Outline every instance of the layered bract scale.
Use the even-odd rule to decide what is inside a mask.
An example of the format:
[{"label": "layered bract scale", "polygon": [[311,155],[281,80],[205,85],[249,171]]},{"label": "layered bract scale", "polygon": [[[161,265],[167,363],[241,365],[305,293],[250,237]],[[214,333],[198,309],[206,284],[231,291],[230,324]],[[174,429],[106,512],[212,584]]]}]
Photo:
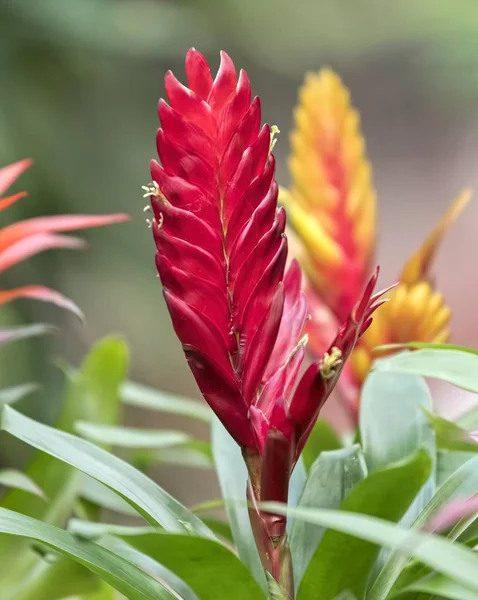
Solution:
[{"label": "layered bract scale", "polygon": [[186,66],[189,90],[169,72],[164,80],[170,106],[160,99],[159,114],[162,126],[157,133],[157,148],[162,167],[153,160],[151,174],[160,191],[152,200],[154,215],[153,229],[157,248],[157,266],[174,326],[203,395],[241,446],[254,447],[257,443],[248,419],[249,406],[258,404],[267,410],[269,390],[281,379],[280,393],[286,394],[304,355],[299,342],[306,315],[306,303],[300,291],[300,271],[294,263],[284,279],[287,246],[284,210],[277,208],[278,189],[274,177],[274,158],[270,151],[271,138],[269,125],[260,126],[261,112],[259,98],[251,99],[250,81],[243,70],[238,77],[231,59],[222,52],[220,69],[214,82],[204,57],[192,49],[187,55]]},{"label": "layered bract scale", "polygon": [[237,76],[232,60],[222,52],[220,69],[214,81],[203,56],[193,49],[188,52],[186,60],[187,88],[168,72],[164,81],[169,104],[161,100],[159,104],[160,129],[157,134],[157,148],[161,164],[151,163],[152,184],[145,189],[151,200],[154,217],[151,224],[157,249],[156,262],[174,327],[203,396],[236,441],[245,449],[267,455],[268,441],[280,442],[282,452],[288,451],[291,465],[295,462],[320,409],[337,381],[345,361],[361,333],[370,325],[370,316],[381,301],[372,294],[377,275],[373,276],[359,305],[346,320],[323,358],[309,367],[301,381],[297,383],[306,341],[303,331],[307,314],[306,300],[301,288],[301,272],[294,260],[286,270],[287,247],[285,210],[277,207],[278,188],[274,176],[275,169],[270,126],[262,125],[259,98],[251,99],[250,82],[244,70]]}]

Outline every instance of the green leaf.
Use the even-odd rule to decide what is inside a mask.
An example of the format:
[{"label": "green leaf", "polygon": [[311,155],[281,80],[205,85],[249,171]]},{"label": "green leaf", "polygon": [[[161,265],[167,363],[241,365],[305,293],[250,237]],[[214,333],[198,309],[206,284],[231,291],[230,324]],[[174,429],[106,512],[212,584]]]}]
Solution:
[{"label": "green leaf", "polygon": [[75,423],[75,429],[76,433],[89,440],[96,443],[106,443],[111,446],[131,448],[165,448],[177,446],[192,440],[187,434],[177,431],[141,429],[110,425],[103,425],[82,421]]},{"label": "green leaf", "polygon": [[56,527],[6,509],[0,508],[0,532],[12,535],[25,537],[37,541],[74,560],[95,573],[131,600],[167,600],[175,598],[164,587],[134,565],[99,546],[91,542],[77,540],[73,535]]},{"label": "green leaf", "polygon": [[[476,576],[478,569],[478,555],[466,547],[436,535],[421,533],[401,526],[376,517],[351,512],[320,509],[293,508],[288,510],[286,505],[271,502],[262,504],[263,509],[272,512],[285,515],[290,514],[309,523],[333,529],[349,536],[354,536],[374,544],[403,552],[418,559],[432,568],[455,580],[466,588],[478,593],[478,580]],[[340,556],[342,571],[344,565],[350,565]],[[315,599],[319,596],[322,600],[322,595],[310,596]],[[303,600],[307,596],[299,596],[299,600]],[[368,592],[367,600],[371,597]]]},{"label": "green leaf", "polygon": [[197,596],[191,588],[179,577],[169,569],[133,546],[125,540],[129,540],[128,536],[123,539],[108,535],[101,538],[98,543],[104,547],[125,559],[131,562],[146,572],[150,574],[156,579],[166,585],[178,595],[183,600],[198,600]]},{"label": "green leaf", "polygon": [[211,518],[202,518],[203,522],[220,538],[224,540],[232,543],[234,541],[231,529],[229,525],[223,521]]},{"label": "green leaf", "polygon": [[98,589],[101,581],[94,573],[78,563],[55,554],[50,560],[41,560],[37,566],[26,579],[19,582],[15,590],[2,590],[2,600],[60,600],[73,595],[82,595],[90,593]]},{"label": "green leaf", "polygon": [[229,550],[219,543],[209,539],[190,536],[154,533],[137,536],[128,536],[126,541],[135,548],[157,561],[176,574],[193,589],[201,600],[215,600],[219,599],[238,600],[265,600],[265,595],[245,565]]},{"label": "green leaf", "polygon": [[427,449],[432,457],[436,451],[433,431],[421,408],[432,410],[432,402],[428,387],[422,378],[416,376],[398,375],[392,373],[372,372],[366,380],[362,392],[360,407],[360,422],[361,440],[369,471],[376,471],[415,453],[422,447]]},{"label": "green leaf", "polygon": [[439,487],[461,467],[469,460],[474,457],[474,453],[458,452],[438,451],[437,456],[437,484]]},{"label": "green leaf", "polygon": [[[414,528],[422,528],[437,511],[441,507],[447,504],[456,498],[465,497],[475,493],[478,486],[478,457],[474,457],[473,459],[467,462],[458,469],[444,482],[415,521]],[[404,556],[402,552],[395,552],[390,555],[368,593],[368,600],[380,600],[387,597],[394,585],[407,562],[407,556]]]},{"label": "green leaf", "polygon": [[22,472],[14,469],[4,469],[0,471],[0,486],[19,489],[31,494],[36,495],[45,500],[45,495],[41,488],[30,478]]},{"label": "green leaf", "polygon": [[[338,508],[346,496],[366,474],[366,464],[360,447],[356,446],[329,451],[322,451],[312,466],[298,506],[303,507],[329,508]],[[324,528],[313,526],[302,521],[294,521],[290,533],[290,546],[293,559],[294,571],[294,582],[297,590],[304,573],[324,533]]]},{"label": "green leaf", "polygon": [[207,527],[193,514],[145,475],[127,463],[89,442],[66,433],[41,424],[22,415],[7,405],[3,410],[1,428],[31,445],[69,464],[111,488],[137,509],[141,515],[154,525],[161,525],[168,531],[196,533],[202,535],[214,537]]},{"label": "green leaf", "polygon": [[121,497],[109,488],[98,481],[89,477],[83,473],[80,473],[79,494],[83,499],[99,507],[128,516],[138,516],[137,511]]},{"label": "green leaf", "polygon": [[440,574],[434,574],[413,584],[405,588],[400,590],[400,593],[417,592],[445,598],[449,598],[452,600],[478,600],[478,592],[473,591],[451,579]]},{"label": "green leaf", "polygon": [[213,415],[208,406],[200,402],[162,391],[158,391],[152,388],[132,382],[126,382],[121,389],[121,395],[122,401],[126,404],[142,408],[184,416],[210,423]]},{"label": "green leaf", "polygon": [[141,450],[133,453],[131,457],[131,462],[139,468],[143,470],[152,465],[171,465],[192,468],[209,469],[213,468],[212,451],[210,443],[197,440],[192,440],[183,444],[179,447],[165,448],[158,450]]},{"label": "green leaf", "polygon": [[429,501],[436,489],[435,474],[436,450],[435,434],[422,409],[432,410],[432,401],[428,387],[422,378],[412,375],[399,375],[392,373],[372,372],[366,380],[362,392],[360,410],[360,426],[361,438],[368,468],[371,472],[386,467],[415,453],[422,448],[426,449],[432,459],[434,468],[429,480],[420,492],[404,518],[406,524],[411,524]]},{"label": "green leaf", "polygon": [[[296,506],[299,502],[305,486],[307,478],[307,474],[303,460],[301,456],[297,462],[292,474],[289,482],[288,503],[291,506]],[[290,532],[293,524],[293,518],[287,524],[287,531]]]},{"label": "green leaf", "polygon": [[339,437],[333,427],[328,422],[323,419],[318,419],[305,445],[302,455],[307,473],[310,469],[315,461],[323,451],[336,450],[340,449],[343,445]]},{"label": "green leaf", "polygon": [[463,389],[474,392],[478,392],[478,379],[476,375],[478,371],[478,355],[468,351],[454,350],[425,349],[412,352],[405,352],[396,354],[388,358],[377,360],[374,364],[374,370],[385,372],[404,373],[436,378],[450,383]]},{"label": "green leaf", "polygon": [[2,389],[0,391],[0,407],[5,404],[12,404],[39,389],[39,385],[35,383],[26,383],[20,385]]},{"label": "green leaf", "polygon": [[478,354],[478,350],[459,345],[440,343],[429,343],[417,341],[412,342],[391,344],[382,345],[374,348],[374,353],[378,353],[391,350],[395,351],[401,349],[423,349],[446,350],[457,350],[474,354]]},{"label": "green leaf", "polygon": [[101,580],[99,589],[95,591],[80,597],[75,597],[70,600],[118,600],[117,594],[113,588],[103,581]]},{"label": "green leaf", "polygon": [[68,531],[79,538],[91,541],[95,541],[106,535],[126,536],[131,535],[138,535],[155,531],[151,526],[144,525],[140,526],[130,526],[89,521],[85,520],[72,518],[68,522]]},{"label": "green leaf", "polygon": [[[298,600],[307,600],[319,597],[323,600],[332,599],[347,590],[359,598],[364,596],[370,573],[379,554],[379,547],[361,539],[351,537],[340,532],[330,530],[325,533],[306,571],[299,589]],[[358,483],[342,503],[340,510],[366,514],[396,522],[401,519],[420,490],[430,476],[431,468],[431,460],[426,451],[420,450],[416,455],[384,470],[376,471]],[[314,514],[312,509],[304,509],[303,514]]]},{"label": "green leaf", "polygon": [[464,413],[459,418],[455,419],[458,425],[468,430],[478,429],[478,406],[475,405]]},{"label": "green leaf", "polygon": [[[106,338],[95,345],[83,362],[81,368],[69,382],[66,402],[58,422],[58,427],[66,431],[72,431],[74,422],[80,418],[87,418],[100,423],[112,423],[118,421],[119,405],[118,389],[126,374],[128,358],[127,348],[123,340],[115,338]],[[48,499],[48,503],[23,491],[15,490],[6,495],[2,500],[1,505],[47,522],[53,524],[62,524],[71,511],[79,489],[79,473],[70,467],[42,453],[36,453],[25,474],[41,487]],[[14,588],[39,561],[39,556],[31,550],[29,542],[18,537],[0,536],[0,543],[0,588],[6,590],[10,584]]]},{"label": "green leaf", "polygon": [[478,453],[478,443],[471,438],[468,431],[453,423],[428,411],[424,411],[436,434],[438,448],[442,450],[466,452],[469,453]]},{"label": "green leaf", "polygon": [[248,477],[247,470],[239,447],[224,428],[218,419],[214,419],[212,423],[212,441],[213,455],[222,495],[225,501],[228,520],[239,556],[242,561],[249,569],[261,586],[263,590],[267,591],[267,584],[254,539],[249,518],[248,509],[245,502]]}]

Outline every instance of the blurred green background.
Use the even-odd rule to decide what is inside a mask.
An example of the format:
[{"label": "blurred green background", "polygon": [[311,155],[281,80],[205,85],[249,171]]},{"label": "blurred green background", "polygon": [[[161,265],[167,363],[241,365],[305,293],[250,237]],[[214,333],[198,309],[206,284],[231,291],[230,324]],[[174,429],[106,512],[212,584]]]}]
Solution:
[{"label": "blurred green background", "polygon": [[[475,0],[404,0],[390,4],[379,0],[259,0],[3,0],[0,4],[0,165],[31,156],[35,166],[22,176],[15,189],[27,189],[30,196],[1,215],[3,223],[40,214],[127,211],[134,217],[132,223],[86,232],[92,246],[86,253],[48,252],[2,275],[2,288],[28,282],[48,284],[73,297],[87,315],[86,327],[53,308],[26,300],[1,308],[0,323],[46,320],[60,324],[60,333],[53,338],[21,342],[0,351],[0,386],[30,380],[40,381],[45,388],[29,403],[34,416],[51,419],[58,405],[62,380],[51,359],[59,354],[75,364],[93,341],[110,332],[122,333],[131,345],[132,377],[154,386],[192,396],[198,395],[167,317],[154,267],[152,239],[144,221],[141,185],[149,180],[148,165],[155,152],[156,101],[163,92],[162,74],[170,67],[182,78],[184,54],[191,45],[201,50],[216,69],[221,47],[229,52],[237,65],[249,71],[255,93],[262,97],[264,119],[282,129],[276,149],[279,183],[287,184],[288,138],[296,92],[306,70],[329,65],[342,75],[361,113],[379,196],[380,235],[378,257],[383,267],[383,284],[394,280],[402,263],[463,185],[478,186],[478,6]],[[454,311],[454,341],[478,347],[478,322],[475,315],[478,275],[474,259],[478,249],[475,233],[478,215],[476,200],[449,234],[436,266],[437,278]],[[174,494],[179,485],[170,473],[163,474]],[[197,499],[207,496],[207,481],[203,481]],[[140,415],[130,414],[130,421],[140,423]]]}]

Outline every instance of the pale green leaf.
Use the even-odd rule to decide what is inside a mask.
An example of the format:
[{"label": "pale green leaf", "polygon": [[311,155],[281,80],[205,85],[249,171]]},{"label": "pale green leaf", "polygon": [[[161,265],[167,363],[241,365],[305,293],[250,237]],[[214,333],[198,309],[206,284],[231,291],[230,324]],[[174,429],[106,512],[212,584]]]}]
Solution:
[{"label": "pale green leaf", "polygon": [[39,542],[73,560],[95,573],[108,583],[127,596],[131,600],[169,600],[174,598],[164,587],[134,565],[92,542],[77,540],[72,534],[53,526],[9,510],[0,508],[0,532],[16,536],[21,536]]},{"label": "pale green leaf", "polygon": [[225,501],[228,520],[239,556],[242,561],[250,570],[263,589],[267,591],[267,584],[253,536],[247,507],[245,503],[248,475],[246,467],[239,447],[225,429],[218,419],[214,419],[212,425],[212,442],[213,454],[222,494]]},{"label": "pale green leaf", "polygon": [[22,472],[14,469],[4,469],[0,471],[0,486],[2,486],[22,490],[28,493],[36,495],[45,500],[46,498],[44,493],[42,490],[32,479]]},{"label": "pale green leaf", "polygon": [[169,531],[182,532],[194,532],[200,535],[213,536],[212,532],[193,514],[145,475],[127,463],[89,442],[66,433],[41,424],[24,416],[8,406],[3,408],[2,419],[2,429],[31,445],[67,463],[106,485],[115,491],[137,509],[139,513],[154,525],[160,525]]},{"label": "pale green leaf", "polygon": [[[304,575],[299,591],[298,600],[310,600],[319,597],[323,600],[332,600],[342,592],[349,591],[359,598],[363,597],[371,571],[380,551],[379,546],[360,539],[351,537],[343,532],[331,530],[326,531]],[[341,511],[349,511],[365,514],[395,522],[401,519],[418,493],[429,477],[431,469],[431,461],[426,451],[420,450],[417,454],[386,469],[374,472],[358,483],[341,504]],[[309,514],[314,514],[311,509],[303,509]],[[292,514],[296,514],[296,510],[292,510]]]},{"label": "pale green leaf", "polygon": [[[437,571],[455,580],[466,588],[478,593],[478,579],[475,575],[478,571],[478,555],[466,547],[436,535],[421,533],[401,526],[376,517],[350,512],[307,508],[297,508],[289,509],[290,514],[309,523],[332,529],[367,541],[374,544],[401,551],[409,556],[413,556]],[[263,509],[274,513],[286,515],[289,511],[285,505],[271,502],[262,504]],[[369,593],[367,598],[371,597]]]},{"label": "pale green leaf", "polygon": [[209,407],[199,401],[188,399],[178,395],[162,391],[159,391],[149,387],[129,381],[124,384],[121,389],[121,397],[124,403],[130,405],[142,408],[188,417],[210,423],[212,418],[213,414]]},{"label": "pale green leaf", "polygon": [[[338,508],[346,496],[366,474],[366,464],[360,448],[358,445],[330,451],[321,451],[318,457],[312,466],[303,492],[298,505],[302,507],[330,508]],[[290,533],[290,545],[294,568],[294,582],[297,590],[304,573],[324,533],[324,528],[314,526],[301,521],[294,521]]]},{"label": "pale green leaf", "polygon": [[468,351],[456,350],[425,349],[411,352],[398,353],[388,358],[377,360],[374,364],[374,369],[381,372],[414,374],[443,380],[463,389],[474,392],[478,392],[478,354],[472,353]]}]

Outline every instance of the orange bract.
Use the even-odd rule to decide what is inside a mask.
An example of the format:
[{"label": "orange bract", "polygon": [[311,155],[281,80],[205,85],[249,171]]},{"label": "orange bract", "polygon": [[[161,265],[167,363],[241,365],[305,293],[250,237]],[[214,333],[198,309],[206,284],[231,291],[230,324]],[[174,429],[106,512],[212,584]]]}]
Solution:
[{"label": "orange bract", "polygon": [[[352,107],[349,93],[336,74],[326,69],[317,74],[309,74],[299,94],[299,104],[295,111],[295,128],[292,134],[290,160],[291,190],[281,190],[280,199],[287,208],[300,243],[295,245],[296,254],[308,277],[305,287],[312,318],[308,328],[310,339],[309,347],[315,355],[321,356],[329,341],[330,330],[355,303],[366,282],[376,243],[375,193],[357,111]],[[339,385],[355,414],[361,385],[370,368],[373,348],[380,344],[410,341],[439,342],[448,340],[450,312],[441,294],[437,293],[428,277],[431,263],[448,228],[469,200],[470,192],[464,192],[452,205],[417,252],[410,258],[403,269],[398,287],[388,294],[390,301],[376,315],[373,323],[356,346]]]},{"label": "orange bract", "polygon": [[[17,222],[0,229],[0,273],[20,262],[47,249],[58,248],[78,249],[85,247],[86,243],[82,239],[71,236],[57,235],[61,232],[93,227],[122,222],[128,220],[129,216],[125,214],[113,214],[111,215],[67,215],[39,217]],[[9,290],[0,290],[0,305],[15,299],[23,297],[33,298],[44,301],[50,302],[68,309],[80,316],[81,312],[74,302],[57,292],[46,287],[38,285],[30,285]],[[31,160],[23,160],[6,167],[0,168],[0,194],[4,193],[31,164]],[[0,199],[0,211],[4,210],[18,200],[26,196],[26,192],[20,192],[13,195]]]}]

